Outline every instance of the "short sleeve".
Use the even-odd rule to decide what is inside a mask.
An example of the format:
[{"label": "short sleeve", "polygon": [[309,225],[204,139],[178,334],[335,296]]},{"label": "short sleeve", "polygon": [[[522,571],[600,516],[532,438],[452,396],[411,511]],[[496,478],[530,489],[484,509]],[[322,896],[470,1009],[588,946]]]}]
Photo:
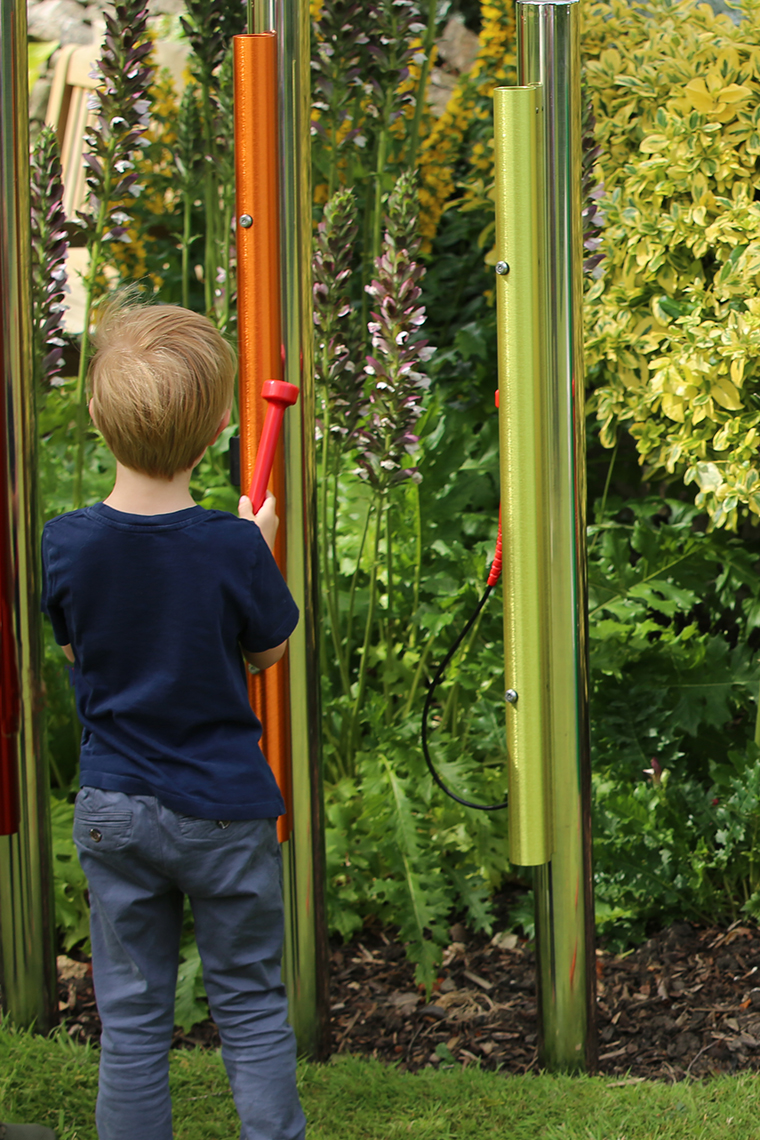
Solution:
[{"label": "short sleeve", "polygon": [[242,647],[249,652],[258,653],[278,646],[291,635],[299,620],[299,611],[271,552],[257,528],[256,554],[250,588],[249,617],[240,639]]},{"label": "short sleeve", "polygon": [[54,544],[47,526],[43,529],[42,546],[42,574],[41,611],[48,616],[52,625],[56,642],[61,646],[70,644],[71,640],[68,630],[60,596],[60,591],[56,589],[54,567],[56,556]]}]

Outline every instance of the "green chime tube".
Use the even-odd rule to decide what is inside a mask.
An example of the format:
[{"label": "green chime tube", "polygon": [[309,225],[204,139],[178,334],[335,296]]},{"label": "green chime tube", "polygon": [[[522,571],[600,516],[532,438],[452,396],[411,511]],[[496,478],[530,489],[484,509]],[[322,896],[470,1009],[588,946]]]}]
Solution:
[{"label": "green chime tube", "polygon": [[544,429],[546,357],[544,325],[546,284],[544,214],[543,91],[536,85],[498,88],[494,94],[496,185],[496,286],[499,368],[499,414],[503,547],[505,664],[509,766],[509,853],[511,862],[525,867],[546,863],[551,855],[550,695],[545,681],[549,668],[549,592],[550,518],[545,509],[546,486]]},{"label": "green chime tube", "polygon": [[[523,774],[510,788],[511,859],[535,867],[540,1062],[550,1070],[579,1071],[595,1064],[593,895],[591,886],[590,771],[588,744],[587,611],[585,531],[585,462],[582,321],[581,140],[579,3],[517,1],[518,88],[496,90],[497,256],[510,265],[498,284],[500,345],[500,427],[502,447],[502,509],[523,519],[513,524],[518,596],[505,601],[505,656],[511,767]],[[540,139],[542,191],[539,195],[526,148],[507,147],[507,135],[517,137],[524,91],[535,90]],[[540,239],[532,256],[525,246],[529,199],[536,199]],[[505,555],[505,594],[514,593]],[[526,286],[523,260],[531,259]],[[522,738],[514,726],[525,720]],[[519,360],[512,344],[523,344]],[[510,497],[525,500],[513,508]],[[532,581],[534,598],[525,597]],[[505,522],[505,552],[509,541]]]}]

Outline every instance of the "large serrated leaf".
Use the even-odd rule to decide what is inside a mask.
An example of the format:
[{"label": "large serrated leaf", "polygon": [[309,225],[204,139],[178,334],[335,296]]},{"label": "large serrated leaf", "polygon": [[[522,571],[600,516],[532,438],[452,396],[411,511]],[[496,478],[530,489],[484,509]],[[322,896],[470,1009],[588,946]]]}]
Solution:
[{"label": "large serrated leaf", "polygon": [[184,1033],[189,1033],[193,1026],[208,1017],[208,1006],[203,997],[205,991],[203,986],[201,957],[194,939],[191,944],[184,946],[181,953],[182,959],[179,966],[175,996],[175,1024],[181,1027]]}]

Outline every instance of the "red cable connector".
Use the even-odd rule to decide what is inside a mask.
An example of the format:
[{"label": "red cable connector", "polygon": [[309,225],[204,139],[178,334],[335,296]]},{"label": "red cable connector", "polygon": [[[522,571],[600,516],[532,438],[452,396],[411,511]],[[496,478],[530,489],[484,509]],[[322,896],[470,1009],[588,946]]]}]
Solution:
[{"label": "red cable connector", "polygon": [[[499,522],[497,540],[494,558],[492,563],[487,581],[487,585],[491,587],[495,586],[499,580],[502,570],[502,532],[501,505],[499,511]],[[495,403],[497,410],[499,407],[499,392],[497,388],[495,395]]]},{"label": "red cable connector", "polygon": [[487,586],[495,586],[501,576],[502,568],[502,536],[501,513],[501,506],[499,512],[499,523],[495,555],[492,563],[487,582]]}]

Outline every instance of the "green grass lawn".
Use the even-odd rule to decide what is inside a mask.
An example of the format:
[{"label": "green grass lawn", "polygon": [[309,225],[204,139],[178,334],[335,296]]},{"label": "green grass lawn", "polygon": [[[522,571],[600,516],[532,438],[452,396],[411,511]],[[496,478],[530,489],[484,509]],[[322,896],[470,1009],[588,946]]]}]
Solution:
[{"label": "green grass lawn", "polygon": [[[745,1076],[674,1086],[607,1079],[546,1076],[515,1077],[471,1070],[426,1071],[414,1076],[356,1058],[342,1057],[327,1065],[303,1064],[300,1068],[301,1094],[309,1121],[308,1140],[479,1140],[502,1137],[506,1140],[718,1140],[760,1140],[760,1083],[757,1077]],[[60,1031],[47,1039],[5,1029],[0,1029],[0,1120],[45,1123],[57,1130],[59,1140],[95,1140],[94,1105],[97,1080],[97,1050],[75,1045]],[[177,1140],[236,1140],[237,1120],[219,1054],[194,1051],[173,1053],[171,1071]]]}]

